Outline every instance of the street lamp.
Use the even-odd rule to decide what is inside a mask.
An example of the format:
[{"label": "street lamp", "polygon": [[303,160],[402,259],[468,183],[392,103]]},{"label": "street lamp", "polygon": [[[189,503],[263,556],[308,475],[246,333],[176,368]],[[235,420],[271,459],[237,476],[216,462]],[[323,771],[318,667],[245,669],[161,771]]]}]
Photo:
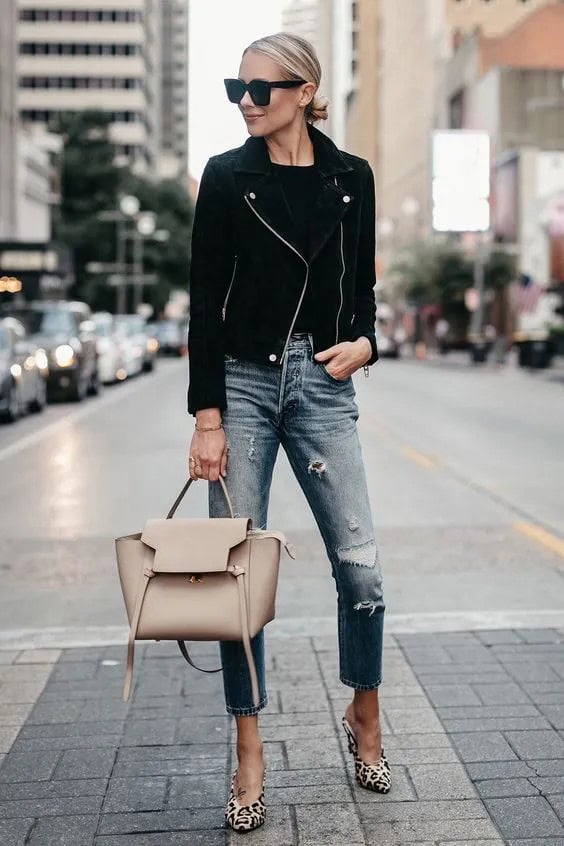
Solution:
[{"label": "street lamp", "polygon": [[117,288],[117,314],[123,314],[126,309],[126,275],[127,271],[126,258],[126,219],[134,216],[138,214],[140,206],[140,201],[135,195],[121,195],[119,199],[119,215],[117,221],[117,253],[116,258],[120,277],[120,282]]},{"label": "street lamp", "polygon": [[148,211],[136,214],[136,227],[134,233],[134,258],[133,267],[135,280],[134,293],[134,305],[135,311],[138,311],[142,301],[144,272],[144,239],[151,239],[163,243],[169,240],[170,234],[168,230],[164,229],[156,230],[156,213]]},{"label": "street lamp", "polygon": [[125,216],[132,217],[138,214],[140,207],[140,201],[135,195],[121,195],[119,202],[120,209]]}]

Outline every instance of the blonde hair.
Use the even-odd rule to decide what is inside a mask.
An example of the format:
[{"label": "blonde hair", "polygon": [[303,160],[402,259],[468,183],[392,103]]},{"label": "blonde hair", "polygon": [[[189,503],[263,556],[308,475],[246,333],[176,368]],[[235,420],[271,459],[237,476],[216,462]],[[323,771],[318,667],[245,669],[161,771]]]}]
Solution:
[{"label": "blonde hair", "polygon": [[[244,51],[243,55],[250,50],[267,56],[278,64],[285,79],[303,79],[314,84],[318,89],[321,81],[321,67],[315,49],[311,43],[300,36],[284,32],[281,32],[254,40]],[[305,118],[310,123],[328,119],[328,109],[329,101],[326,97],[318,96],[317,91],[312,100],[305,108]]]}]

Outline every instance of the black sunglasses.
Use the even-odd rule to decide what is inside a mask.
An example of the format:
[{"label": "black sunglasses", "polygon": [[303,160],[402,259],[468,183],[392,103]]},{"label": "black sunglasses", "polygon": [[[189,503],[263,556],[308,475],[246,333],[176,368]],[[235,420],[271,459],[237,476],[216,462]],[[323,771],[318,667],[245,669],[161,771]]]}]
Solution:
[{"label": "black sunglasses", "polygon": [[271,92],[271,88],[280,88],[284,89],[296,87],[305,83],[306,81],[302,79],[298,79],[279,81],[270,81],[259,79],[253,79],[248,84],[239,79],[228,79],[224,79],[224,83],[229,101],[238,105],[247,91],[256,106],[268,106],[270,102]]}]

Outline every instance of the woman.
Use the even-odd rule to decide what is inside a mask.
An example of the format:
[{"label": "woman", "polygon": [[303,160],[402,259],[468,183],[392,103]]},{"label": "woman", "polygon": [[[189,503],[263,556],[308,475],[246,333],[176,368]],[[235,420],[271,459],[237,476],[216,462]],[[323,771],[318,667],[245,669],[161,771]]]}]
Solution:
[{"label": "woman", "polygon": [[[240,108],[250,136],[242,147],[210,158],[203,173],[196,208],[192,239],[188,411],[196,417],[189,462],[191,479],[209,479],[209,516],[229,516],[219,479],[222,474],[237,514],[251,517],[255,528],[265,528],[271,478],[278,448],[281,443],[311,508],[325,544],[337,588],[340,677],[355,693],[342,718],[360,785],[382,793],[390,790],[390,771],[381,744],[378,693],[381,677],[384,602],[382,580],[356,423],[358,416],[352,373],[378,360],[375,333],[375,203],[372,171],[366,161],[342,152],[312,124],[327,117],[327,103],[316,96],[322,73],[312,44],[296,36],[281,33],[254,41],[243,53],[238,79],[224,80],[229,99]],[[260,704],[254,707],[242,642],[220,642],[226,709],[236,718],[238,767],[233,776],[226,812],[226,823],[236,830],[250,830],[264,822],[264,760],[256,713],[267,705],[264,663],[264,631],[251,640],[259,680]]]}]

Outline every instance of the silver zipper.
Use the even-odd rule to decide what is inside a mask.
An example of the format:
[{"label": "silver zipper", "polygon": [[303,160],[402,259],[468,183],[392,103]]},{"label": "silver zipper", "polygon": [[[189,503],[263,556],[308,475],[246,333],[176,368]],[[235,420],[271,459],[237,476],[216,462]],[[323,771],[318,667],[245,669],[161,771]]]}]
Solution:
[{"label": "silver zipper", "polygon": [[[338,324],[343,302],[343,295],[342,284],[345,273],[345,265],[343,241],[343,223],[341,220],[340,229],[340,245],[342,268],[341,276],[339,281],[340,297],[340,305],[337,314],[335,326],[336,330],[335,341],[336,345],[338,342]],[[338,187],[337,177],[334,178],[336,187]]]},{"label": "silver zipper", "polygon": [[280,359],[284,358],[291,334],[294,325],[306,290],[309,274],[309,263],[294,246],[287,241],[271,226],[266,222],[249,201],[245,194],[245,200],[248,206],[262,223],[280,240],[296,254],[303,261],[306,266],[306,275],[300,298],[292,320],[286,340]]},{"label": "silver zipper", "polygon": [[223,322],[225,319],[226,309],[227,303],[233,283],[235,276],[238,259],[238,255],[236,255],[235,258],[232,276],[224,301],[222,309],[222,316]]}]

